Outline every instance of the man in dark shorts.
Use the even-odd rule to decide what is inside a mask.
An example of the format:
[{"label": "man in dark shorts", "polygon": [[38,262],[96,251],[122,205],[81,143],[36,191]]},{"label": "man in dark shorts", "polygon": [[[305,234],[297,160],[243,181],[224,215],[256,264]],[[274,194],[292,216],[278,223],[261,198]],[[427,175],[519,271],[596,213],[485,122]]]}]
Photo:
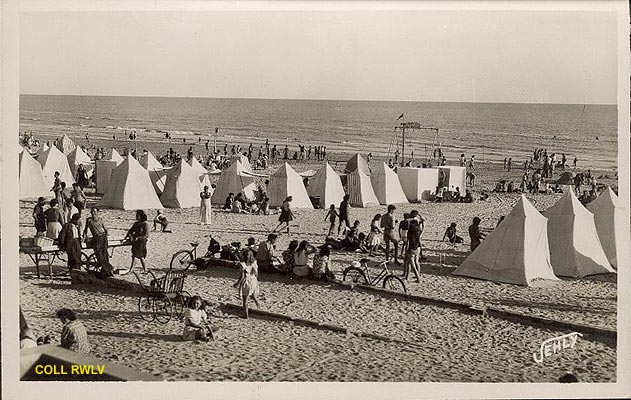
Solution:
[{"label": "man in dark shorts", "polygon": [[344,233],[347,229],[350,229],[350,225],[348,211],[349,206],[348,203],[350,197],[349,195],[345,195],[339,207],[339,216],[338,235],[340,235],[340,232],[343,222],[345,225]]},{"label": "man in dark shorts", "polygon": [[274,264],[274,260],[276,257],[276,248],[275,244],[278,236],[271,232],[268,236],[266,241],[260,243],[257,250],[256,255],[256,260],[260,271],[265,272],[278,272]]},{"label": "man in dark shorts", "polygon": [[473,252],[481,243],[485,236],[484,234],[480,232],[479,225],[482,220],[478,217],[474,217],[472,224],[468,227],[469,234],[471,241],[471,251]]},{"label": "man in dark shorts", "polygon": [[394,248],[394,262],[397,264],[401,264],[398,260],[398,234],[395,228],[395,223],[394,212],[396,208],[394,205],[388,205],[387,209],[387,213],[382,217],[381,222],[381,226],[384,230],[384,234],[383,238],[385,246],[385,257],[388,262],[390,258],[390,244],[392,241]]}]

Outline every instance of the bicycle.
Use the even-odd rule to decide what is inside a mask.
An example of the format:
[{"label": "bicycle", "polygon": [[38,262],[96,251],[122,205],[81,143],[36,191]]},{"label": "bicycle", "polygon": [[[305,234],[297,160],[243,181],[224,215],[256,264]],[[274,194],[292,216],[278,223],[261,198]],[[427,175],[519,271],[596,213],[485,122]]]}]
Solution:
[{"label": "bicycle", "polygon": [[372,286],[376,286],[383,280],[382,288],[389,289],[395,291],[407,293],[407,290],[404,281],[387,268],[388,261],[378,263],[377,266],[382,266],[383,268],[376,277],[371,277],[368,265],[369,259],[364,258],[360,260],[362,268],[352,265],[346,268],[343,272],[343,281],[349,280],[351,282],[355,284],[366,284]]},{"label": "bicycle", "polygon": [[170,264],[170,269],[183,269],[185,272],[192,265],[197,258],[196,251],[200,243],[198,242],[190,242],[192,250],[187,249],[183,249],[176,252],[172,257]]}]

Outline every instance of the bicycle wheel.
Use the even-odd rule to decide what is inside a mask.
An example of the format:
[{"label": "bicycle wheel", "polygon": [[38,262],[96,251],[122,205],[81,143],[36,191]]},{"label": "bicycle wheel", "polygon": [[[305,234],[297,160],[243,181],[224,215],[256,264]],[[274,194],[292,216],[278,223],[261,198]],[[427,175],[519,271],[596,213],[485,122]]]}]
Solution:
[{"label": "bicycle wheel", "polygon": [[170,300],[166,295],[162,295],[154,299],[155,313],[155,319],[160,323],[164,324],[170,321],[173,309],[173,304]]},{"label": "bicycle wheel", "polygon": [[145,321],[150,322],[154,321],[156,317],[154,301],[154,298],[148,295],[144,295],[139,297],[138,304],[138,310],[141,318]]},{"label": "bicycle wheel", "polygon": [[345,269],[343,273],[343,281],[349,281],[356,284],[367,284],[368,282],[367,278],[362,270],[356,267],[351,266]]},{"label": "bicycle wheel", "polygon": [[407,290],[404,283],[402,279],[397,276],[393,275],[388,275],[390,276],[385,277],[383,284],[383,288],[398,292],[402,292],[407,293]]},{"label": "bicycle wheel", "polygon": [[194,259],[193,252],[189,250],[180,250],[174,254],[170,263],[170,269],[180,269],[187,270],[192,263]]}]

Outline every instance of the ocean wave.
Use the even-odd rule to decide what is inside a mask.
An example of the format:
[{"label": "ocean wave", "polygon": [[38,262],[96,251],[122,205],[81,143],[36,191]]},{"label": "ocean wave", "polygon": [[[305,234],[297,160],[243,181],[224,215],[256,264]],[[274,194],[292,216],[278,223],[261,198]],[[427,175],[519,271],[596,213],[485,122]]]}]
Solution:
[{"label": "ocean wave", "polygon": [[117,129],[113,126],[109,125],[104,128],[108,129]]}]

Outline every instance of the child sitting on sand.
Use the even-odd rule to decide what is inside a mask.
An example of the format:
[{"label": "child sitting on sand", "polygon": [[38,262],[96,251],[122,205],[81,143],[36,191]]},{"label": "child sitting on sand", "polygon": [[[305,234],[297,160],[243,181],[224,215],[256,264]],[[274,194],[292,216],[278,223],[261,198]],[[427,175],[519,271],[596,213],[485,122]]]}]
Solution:
[{"label": "child sitting on sand", "polygon": [[87,331],[85,327],[81,322],[77,320],[77,316],[73,310],[67,308],[59,309],[56,314],[63,324],[61,335],[61,347],[77,352],[84,355],[89,353],[90,348]]},{"label": "child sitting on sand", "polygon": [[155,231],[157,229],[157,225],[161,225],[161,231],[165,233],[171,233],[171,230],[167,230],[167,228],[169,224],[169,222],[166,216],[159,210],[158,210],[153,222],[154,228]]},{"label": "child sitting on sand", "polygon": [[209,335],[214,341],[213,330],[208,326],[207,315],[203,307],[204,303],[200,296],[193,296],[189,301],[187,309],[185,310],[184,319],[184,324],[185,324],[182,335],[184,341],[195,340],[209,341]]}]

